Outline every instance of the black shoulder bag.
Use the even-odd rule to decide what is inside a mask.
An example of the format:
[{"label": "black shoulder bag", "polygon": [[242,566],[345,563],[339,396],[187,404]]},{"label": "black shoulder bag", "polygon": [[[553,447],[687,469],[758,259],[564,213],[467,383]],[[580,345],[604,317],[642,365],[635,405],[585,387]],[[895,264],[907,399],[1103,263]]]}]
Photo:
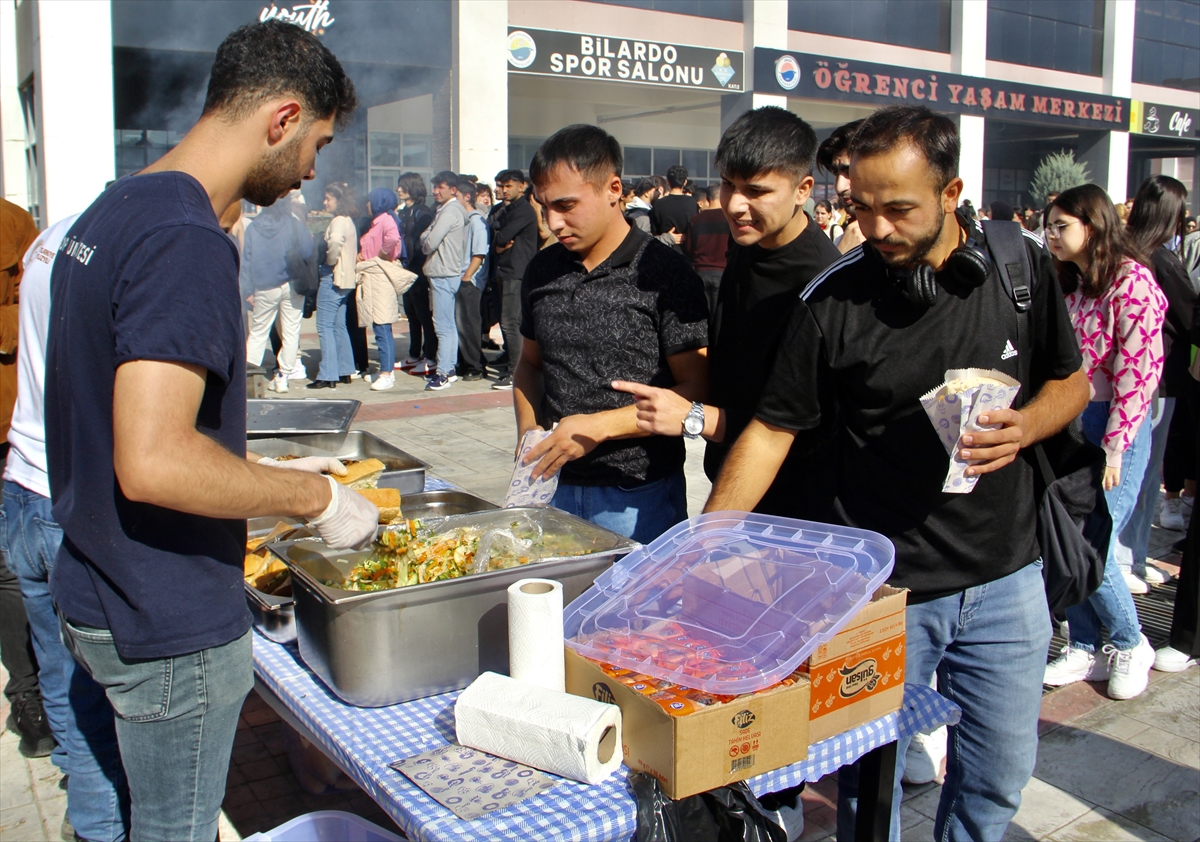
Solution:
[{"label": "black shoulder bag", "polygon": [[[1037,505],[1037,534],[1042,553],[1044,582],[1049,608],[1056,614],[1085,601],[1101,584],[1113,526],[1103,489],[1105,452],[1084,437],[1079,419],[1074,419],[1065,429],[1022,453],[1033,467]],[[1017,309],[1019,379],[1022,385],[1020,404],[1032,398],[1030,381],[1032,349],[1030,322],[1033,272],[1019,223],[1004,221],[984,222],[986,240],[1006,291]]]}]

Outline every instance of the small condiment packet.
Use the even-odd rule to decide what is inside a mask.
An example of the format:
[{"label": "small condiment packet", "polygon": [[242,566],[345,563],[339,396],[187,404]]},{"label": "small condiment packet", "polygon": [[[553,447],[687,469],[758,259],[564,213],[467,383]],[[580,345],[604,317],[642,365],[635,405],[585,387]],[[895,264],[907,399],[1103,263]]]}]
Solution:
[{"label": "small condiment packet", "polygon": [[523,461],[528,452],[543,439],[550,435],[550,431],[540,430],[529,430],[523,437],[504,503],[504,508],[517,507],[546,507],[557,490],[558,474],[548,479],[540,478],[534,481],[532,474],[538,463],[535,461],[527,465]]},{"label": "small condiment packet", "polygon": [[562,780],[536,769],[452,743],[393,763],[389,766],[402,773],[427,794],[462,819],[470,821],[529,799],[557,785]]},{"label": "small condiment packet", "polygon": [[965,471],[973,463],[960,459],[957,455],[962,448],[961,439],[964,434],[999,428],[995,425],[979,425],[978,417],[989,410],[1010,408],[1020,388],[1020,383],[1000,371],[979,369],[946,370],[944,383],[919,398],[950,458],[950,466],[942,491],[948,493],[971,493],[978,480],[978,476],[966,476]]}]

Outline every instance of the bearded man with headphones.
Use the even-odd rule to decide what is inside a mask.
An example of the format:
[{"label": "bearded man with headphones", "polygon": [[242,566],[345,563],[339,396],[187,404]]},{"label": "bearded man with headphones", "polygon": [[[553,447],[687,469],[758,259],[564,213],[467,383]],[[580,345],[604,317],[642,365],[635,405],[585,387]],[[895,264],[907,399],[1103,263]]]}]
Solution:
[{"label": "bearded man with headphones", "polygon": [[[1021,305],[1029,311],[1030,337],[1022,344],[1017,310],[986,243],[986,231],[955,214],[964,184],[957,174],[960,143],[954,121],[920,106],[894,106],[879,110],[862,123],[850,143],[852,201],[866,243],[851,250],[807,286],[785,332],[755,417],[735,443],[715,484],[705,511],[753,510],[797,439],[811,436],[836,418],[835,520],[882,533],[896,545],[896,562],[890,585],[908,588],[906,681],[929,684],[936,673],[939,691],[962,707],[962,721],[950,731],[947,774],[933,835],[940,839],[1001,839],[1035,765],[1041,684],[1051,631],[1039,557],[1033,468],[1017,453],[1061,430],[1085,408],[1089,395],[1082,360],[1051,265],[1035,235],[1019,236],[1033,280]],[[960,455],[980,481],[969,495],[941,491],[950,460],[920,404],[919,396],[942,383],[949,368],[996,369],[1017,380],[1021,353],[1029,355],[1029,381],[1022,384],[1020,408],[992,411],[980,419],[990,430],[964,436]],[[839,838],[854,838],[858,774],[849,766],[839,776]],[[899,791],[908,739],[899,743],[890,838],[899,838]]]}]

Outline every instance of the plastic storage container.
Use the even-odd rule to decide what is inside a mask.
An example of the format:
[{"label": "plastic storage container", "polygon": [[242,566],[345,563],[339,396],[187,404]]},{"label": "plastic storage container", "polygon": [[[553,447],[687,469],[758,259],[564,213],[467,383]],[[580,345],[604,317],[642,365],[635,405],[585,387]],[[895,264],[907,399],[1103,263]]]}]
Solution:
[{"label": "plastic storage container", "polygon": [[318,811],[295,818],[271,830],[254,834],[244,838],[249,842],[345,842],[403,842],[403,838],[357,816],[343,811]]},{"label": "plastic storage container", "polygon": [[716,694],[735,695],[761,690],[789,676],[820,645],[831,639],[867,602],[893,571],[894,547],[884,536],[868,531],[743,512],[718,512],[695,517],[672,528],[646,547],[634,550],[597,578],[593,587],[569,605],[564,617],[566,644],[583,656],[676,684]]}]

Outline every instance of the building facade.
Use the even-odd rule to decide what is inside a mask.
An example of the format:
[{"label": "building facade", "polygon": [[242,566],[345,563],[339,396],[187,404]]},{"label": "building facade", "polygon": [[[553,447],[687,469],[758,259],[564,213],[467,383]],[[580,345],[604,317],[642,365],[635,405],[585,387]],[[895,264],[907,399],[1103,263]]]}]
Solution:
[{"label": "building facade", "polygon": [[[627,176],[659,174],[680,163],[700,185],[716,179],[712,157],[723,128],[748,108],[775,103],[810,121],[820,136],[885,104],[918,101],[955,117],[963,140],[961,172],[971,201],[1032,204],[1029,187],[1036,164],[1049,152],[1070,149],[1118,202],[1154,171],[1176,176],[1194,193],[1200,186],[1200,0],[575,0],[170,0],[0,0],[0,188],[8,199],[31,209],[42,226],[85,207],[109,180],[135,172],[171,148],[199,116],[214,50],[228,32],[247,22],[280,16],[315,33],[336,53],[357,85],[362,105],[350,128],[318,158],[316,181],[304,187],[312,207],[326,182],[347,181],[358,188],[393,187],[400,172],[451,169],[488,180],[506,166],[526,168],[537,144],[563,125],[578,122],[600,124],[625,146]],[[818,196],[831,190],[827,180],[818,182]]]}]

